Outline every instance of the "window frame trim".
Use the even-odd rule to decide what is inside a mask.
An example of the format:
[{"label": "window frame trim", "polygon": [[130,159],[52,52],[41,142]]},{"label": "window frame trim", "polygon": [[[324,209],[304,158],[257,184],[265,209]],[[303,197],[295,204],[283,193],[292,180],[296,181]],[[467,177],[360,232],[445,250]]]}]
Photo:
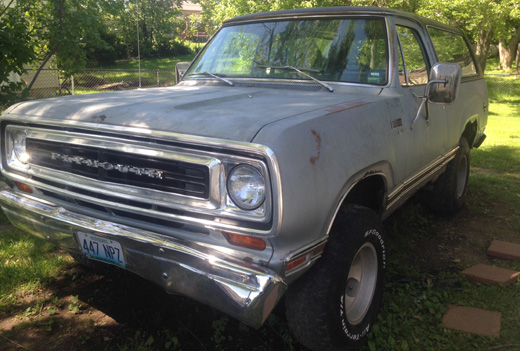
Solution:
[{"label": "window frame trim", "polygon": [[477,72],[474,74],[463,76],[461,78],[462,81],[472,80],[478,78],[483,78],[483,71],[480,66],[480,64],[474,52],[471,48],[471,44],[465,33],[460,30],[444,28],[430,24],[425,26],[426,28],[426,32],[429,38],[432,45],[435,62],[441,62],[439,58],[437,53],[437,49],[433,40],[430,33],[430,28],[460,36],[463,40],[475,66]]},{"label": "window frame trim", "polygon": [[[409,85],[408,76],[406,69],[406,62],[404,58],[404,53],[402,47],[400,35],[398,27],[402,27],[410,30],[414,33],[414,37],[419,45],[423,56],[423,59],[426,65],[427,75],[427,81],[429,81],[429,76],[432,65],[430,61],[430,56],[427,51],[422,38],[419,30],[409,25],[403,23],[395,22],[395,28],[398,41],[398,46],[400,53],[401,58],[403,62],[403,67],[405,71],[405,75],[406,85],[399,84],[403,87],[407,87],[405,88],[420,86],[425,85],[428,83],[422,84]],[[398,64],[398,70],[399,68],[399,62]]]}]

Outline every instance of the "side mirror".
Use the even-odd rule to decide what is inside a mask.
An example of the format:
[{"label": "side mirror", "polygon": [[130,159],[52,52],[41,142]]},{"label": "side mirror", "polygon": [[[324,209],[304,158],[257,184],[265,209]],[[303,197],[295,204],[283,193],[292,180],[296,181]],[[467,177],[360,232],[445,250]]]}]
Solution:
[{"label": "side mirror", "polygon": [[427,93],[428,101],[432,103],[447,104],[453,103],[458,94],[462,74],[462,70],[459,64],[455,63],[437,63],[431,68],[429,82],[427,86]]},{"label": "side mirror", "polygon": [[189,67],[191,63],[189,62],[178,62],[175,67],[175,76],[176,84],[178,84],[182,78]]},{"label": "side mirror", "polygon": [[431,69],[429,80],[425,89],[425,95],[421,98],[422,100],[416,115],[411,124],[411,130],[416,123],[423,108],[426,106],[426,120],[429,121],[429,111],[427,102],[439,104],[450,104],[454,102],[458,94],[460,84],[462,75],[462,70],[459,64],[455,63],[435,63]]}]

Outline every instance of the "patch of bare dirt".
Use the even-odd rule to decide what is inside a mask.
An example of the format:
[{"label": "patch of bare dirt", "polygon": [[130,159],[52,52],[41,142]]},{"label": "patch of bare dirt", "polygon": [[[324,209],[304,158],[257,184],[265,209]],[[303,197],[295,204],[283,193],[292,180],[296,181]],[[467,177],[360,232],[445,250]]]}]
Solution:
[{"label": "patch of bare dirt", "polygon": [[[460,212],[453,216],[443,216],[430,213],[427,208],[422,207],[422,215],[428,217],[422,235],[415,236],[413,244],[417,250],[417,254],[413,256],[420,270],[426,272],[454,271],[459,272],[478,263],[501,265],[501,262],[486,255],[487,249],[494,239],[520,243],[520,227],[515,222],[515,218],[519,218],[520,210],[513,208],[508,204],[499,200],[490,201],[470,191],[467,203],[471,204],[480,201],[487,201],[476,206],[466,205]],[[420,201],[412,199],[412,203]],[[511,216],[514,212],[515,216]]]}]

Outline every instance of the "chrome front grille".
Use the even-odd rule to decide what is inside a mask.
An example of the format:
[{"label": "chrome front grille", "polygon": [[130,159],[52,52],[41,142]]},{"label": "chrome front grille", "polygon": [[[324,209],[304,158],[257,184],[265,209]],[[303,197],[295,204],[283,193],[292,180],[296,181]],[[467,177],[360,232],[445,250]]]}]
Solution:
[{"label": "chrome front grille", "polygon": [[26,142],[28,152],[31,156],[31,164],[38,166],[115,184],[127,185],[194,197],[202,199],[209,199],[209,170],[207,166],[194,164],[144,155],[138,155],[81,145],[73,145],[28,138]]},{"label": "chrome front grille", "polygon": [[[96,128],[86,129],[28,124],[8,124],[4,122],[0,125],[4,136],[2,162],[2,173],[11,180],[27,184],[34,189],[33,196],[83,214],[113,220],[130,225],[145,228],[147,223],[165,228],[198,227],[197,232],[206,227],[261,232],[272,229],[272,205],[269,187],[267,199],[261,207],[250,211],[243,210],[234,205],[227,194],[226,175],[239,164],[253,164],[264,175],[267,184],[271,184],[263,150],[238,143],[227,144],[204,139],[204,143],[181,136],[156,134],[146,130],[131,130],[126,134],[100,131]],[[13,148],[14,136],[24,143],[16,145],[23,148],[28,158],[20,157],[20,150]]]}]

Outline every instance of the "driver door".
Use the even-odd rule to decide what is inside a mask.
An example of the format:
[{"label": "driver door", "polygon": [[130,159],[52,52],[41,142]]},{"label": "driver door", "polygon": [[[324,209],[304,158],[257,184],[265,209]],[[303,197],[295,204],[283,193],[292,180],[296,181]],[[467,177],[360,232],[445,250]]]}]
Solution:
[{"label": "driver door", "polygon": [[408,125],[407,132],[410,137],[410,146],[413,150],[408,153],[407,171],[408,175],[404,185],[412,188],[423,180],[430,174],[429,170],[437,164],[448,149],[448,123],[444,104],[427,104],[420,112],[419,116],[415,120],[421,101],[421,97],[424,96],[430,68],[433,63],[429,58],[428,52],[421,37],[422,29],[412,22],[404,20],[399,20],[395,23],[399,41],[399,81],[403,95],[402,101],[404,114],[403,125]]}]

